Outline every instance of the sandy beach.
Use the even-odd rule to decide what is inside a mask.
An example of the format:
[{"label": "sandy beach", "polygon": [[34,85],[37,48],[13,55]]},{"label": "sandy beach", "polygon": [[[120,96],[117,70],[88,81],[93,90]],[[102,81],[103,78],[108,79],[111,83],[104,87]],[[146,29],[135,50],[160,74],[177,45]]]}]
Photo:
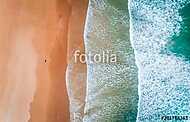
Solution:
[{"label": "sandy beach", "polygon": [[[15,1],[7,0],[8,1],[0,0],[0,24],[1,28],[0,43],[0,109],[0,122],[64,122],[70,122],[69,102],[66,85],[65,74],[67,65],[68,35],[77,30],[75,39],[69,39],[74,41],[69,44],[76,43],[76,37],[80,39],[79,45],[81,45],[82,37],[81,35],[83,30],[84,18],[84,10],[87,6],[87,4],[82,4],[78,1],[72,5],[74,1],[58,0],[40,0],[42,1],[34,0],[13,0]],[[80,26],[75,27],[69,23],[72,19],[76,19],[75,15],[77,10],[81,10],[83,14],[78,13],[78,17],[82,19],[76,23],[76,21],[70,22]]]}]

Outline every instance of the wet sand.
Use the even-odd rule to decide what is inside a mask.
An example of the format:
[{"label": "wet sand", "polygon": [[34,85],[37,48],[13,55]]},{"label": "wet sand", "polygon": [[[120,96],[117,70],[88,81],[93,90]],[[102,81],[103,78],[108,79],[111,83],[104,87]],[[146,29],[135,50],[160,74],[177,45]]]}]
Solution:
[{"label": "wet sand", "polygon": [[86,64],[83,64],[79,61],[75,62],[75,57],[74,55],[75,51],[79,50],[81,53],[85,54],[84,47],[83,32],[84,34],[84,26],[87,12],[88,0],[70,0],[70,5],[72,5],[71,13],[70,17],[68,33],[68,59],[67,74],[66,78],[68,93],[70,101],[70,115],[71,121],[76,122],[82,122],[82,121],[84,114],[84,109],[86,93]]}]

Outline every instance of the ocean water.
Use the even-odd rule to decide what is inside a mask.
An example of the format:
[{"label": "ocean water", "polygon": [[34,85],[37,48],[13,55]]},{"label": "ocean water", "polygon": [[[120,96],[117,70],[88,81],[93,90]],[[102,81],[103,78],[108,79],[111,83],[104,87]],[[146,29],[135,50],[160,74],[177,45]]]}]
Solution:
[{"label": "ocean water", "polygon": [[[134,49],[136,62],[138,69],[138,75],[139,85],[138,90],[139,96],[138,111],[137,122],[162,122],[161,118],[166,115],[169,116],[175,116],[179,115],[181,116],[190,115],[190,96],[190,75],[189,48],[190,44],[189,37],[189,0],[142,0],[129,0],[130,24],[131,26],[130,30],[131,44]],[[170,122],[177,122],[180,120],[174,120],[174,119]]]},{"label": "ocean water", "polygon": [[[119,10],[126,11],[124,12],[128,12],[128,0],[107,0],[107,4],[108,3],[111,5],[115,8]],[[125,13],[127,14],[129,13]]]},{"label": "ocean water", "polygon": [[182,18],[181,24],[180,31],[178,34],[174,34],[172,38],[171,39],[171,44],[168,45],[168,47],[171,52],[177,54],[175,55],[183,58],[188,61],[190,60],[190,4],[185,4],[184,7],[180,8],[179,10],[179,14]]},{"label": "ocean water", "polygon": [[135,122],[136,120],[138,106],[138,89],[137,68],[135,64],[135,59],[133,49],[131,46],[129,38],[129,23],[128,4],[127,0],[90,0],[89,5],[85,29],[85,49],[87,54],[90,53],[93,55],[97,54],[101,54],[102,52],[111,51],[112,53],[117,55],[117,63],[91,63],[87,62],[87,90],[85,110],[84,122]]}]

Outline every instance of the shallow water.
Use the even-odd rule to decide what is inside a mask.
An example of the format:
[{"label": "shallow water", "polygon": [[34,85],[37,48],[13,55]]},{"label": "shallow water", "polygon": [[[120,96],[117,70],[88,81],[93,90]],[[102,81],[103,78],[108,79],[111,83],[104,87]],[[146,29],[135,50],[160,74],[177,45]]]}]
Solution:
[{"label": "shallow water", "polygon": [[128,12],[128,6],[127,8],[128,4],[128,0],[116,0],[118,1],[114,0],[107,0],[107,2],[115,8],[120,9],[118,10],[122,10]]},{"label": "shallow water", "polygon": [[126,0],[90,0],[89,8],[88,9],[87,20],[85,30],[85,43],[86,53],[99,54],[102,52],[110,51],[114,54],[117,54],[117,63],[95,63],[91,64],[87,61],[87,91],[84,122],[128,122],[132,122],[136,121],[137,112],[138,96],[138,92],[137,73],[137,69],[134,58],[134,53],[129,40],[129,25],[128,4]]}]

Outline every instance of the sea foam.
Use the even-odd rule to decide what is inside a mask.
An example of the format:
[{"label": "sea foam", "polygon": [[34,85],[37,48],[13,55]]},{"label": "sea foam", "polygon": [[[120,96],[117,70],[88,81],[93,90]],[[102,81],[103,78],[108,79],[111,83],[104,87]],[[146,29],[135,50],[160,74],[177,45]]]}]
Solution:
[{"label": "sea foam", "polygon": [[[179,13],[179,9],[183,8],[187,4],[188,0],[161,0],[157,1],[145,0],[130,0],[129,5],[130,18],[131,18],[130,22],[131,28],[130,27],[131,41],[132,45],[135,51],[136,64],[138,65],[139,95],[138,114],[137,121],[140,122],[160,122],[162,116],[169,115],[173,116],[182,115],[190,115],[190,107],[189,103],[190,99],[188,96],[190,95],[190,62],[186,61],[181,57],[176,56],[174,53],[167,49],[168,44],[173,43],[171,37],[180,33],[181,27],[181,23],[183,20]],[[178,120],[172,120],[176,122]]]}]

